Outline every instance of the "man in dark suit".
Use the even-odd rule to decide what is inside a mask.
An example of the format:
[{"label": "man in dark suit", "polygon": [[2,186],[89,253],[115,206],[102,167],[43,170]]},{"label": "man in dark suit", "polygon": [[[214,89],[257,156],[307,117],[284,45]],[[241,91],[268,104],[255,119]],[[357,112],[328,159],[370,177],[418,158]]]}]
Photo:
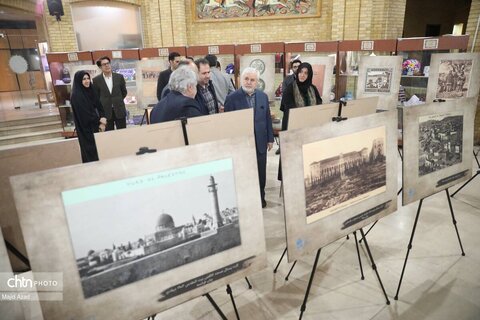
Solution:
[{"label": "man in dark suit", "polygon": [[241,75],[241,88],[235,91],[226,97],[225,104],[225,112],[250,108],[254,108],[254,133],[255,137],[258,171],[262,208],[265,208],[267,204],[265,198],[266,171],[267,155],[267,151],[271,150],[274,141],[272,123],[269,106],[268,96],[263,92],[256,89],[259,79],[259,71],[253,68],[249,67],[244,69]]},{"label": "man in dark suit", "polygon": [[201,110],[204,115],[214,114],[219,112],[219,106],[215,91],[214,86],[211,79],[211,69],[208,60],[201,58],[194,61],[198,69],[198,77],[197,94],[195,98],[201,107]]},{"label": "man in dark suit", "polygon": [[150,116],[150,122],[153,123],[165,122],[175,120],[184,117],[191,117],[202,116],[201,108],[197,101],[194,99],[197,92],[197,74],[187,66],[183,66],[175,70],[171,75],[169,84],[171,91],[152,109]]},{"label": "man in dark suit", "polygon": [[171,76],[172,72],[176,70],[181,58],[180,54],[177,52],[171,52],[168,57],[169,61],[169,68],[161,72],[160,72],[157,83],[157,97],[158,101],[160,101],[162,97],[162,92],[164,88],[168,84],[170,76]]},{"label": "man in dark suit", "polygon": [[106,131],[114,130],[114,126],[118,129],[126,128],[126,109],[124,99],[127,95],[126,83],[123,75],[112,72],[110,57],[104,56],[97,60],[96,64],[102,71],[103,73],[93,78],[93,87],[97,94],[103,107],[107,121]]}]

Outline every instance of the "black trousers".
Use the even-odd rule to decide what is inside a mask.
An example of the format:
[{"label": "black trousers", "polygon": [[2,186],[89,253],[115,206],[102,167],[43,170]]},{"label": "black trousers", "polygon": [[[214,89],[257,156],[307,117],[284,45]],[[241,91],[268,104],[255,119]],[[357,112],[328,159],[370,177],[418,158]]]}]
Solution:
[{"label": "black trousers", "polygon": [[260,189],[261,200],[265,200],[265,196],[266,176],[266,172],[267,156],[267,152],[261,154],[257,152],[257,161],[258,173]]},{"label": "black trousers", "polygon": [[121,118],[117,118],[113,109],[112,110],[112,118],[107,120],[106,131],[109,131],[114,130],[114,125],[116,128],[117,129],[121,129],[126,128],[126,119],[125,117]]}]

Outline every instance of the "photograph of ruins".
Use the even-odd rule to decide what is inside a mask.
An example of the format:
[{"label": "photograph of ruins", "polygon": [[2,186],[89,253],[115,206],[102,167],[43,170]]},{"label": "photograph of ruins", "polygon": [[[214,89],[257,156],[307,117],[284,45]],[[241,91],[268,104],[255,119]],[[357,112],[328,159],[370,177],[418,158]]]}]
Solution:
[{"label": "photograph of ruins", "polygon": [[458,98],[467,97],[473,61],[469,59],[465,60],[456,59],[452,60],[441,60],[439,65],[438,80],[436,98],[439,99],[456,99]]},{"label": "photograph of ruins", "polygon": [[419,176],[421,176],[440,170],[462,162],[463,142],[463,113],[458,113],[437,114],[421,117],[419,119],[419,156],[418,160],[419,172]]},{"label": "photograph of ruins", "polygon": [[307,223],[311,223],[323,218],[349,206],[386,191],[386,157],[385,152],[386,128],[383,126],[303,145],[304,182],[305,188],[306,212]]},{"label": "photograph of ruins", "polygon": [[111,290],[208,257],[237,246],[241,245],[239,221],[232,160],[224,159],[144,176],[120,180],[69,191],[62,193],[72,243],[85,299]]}]

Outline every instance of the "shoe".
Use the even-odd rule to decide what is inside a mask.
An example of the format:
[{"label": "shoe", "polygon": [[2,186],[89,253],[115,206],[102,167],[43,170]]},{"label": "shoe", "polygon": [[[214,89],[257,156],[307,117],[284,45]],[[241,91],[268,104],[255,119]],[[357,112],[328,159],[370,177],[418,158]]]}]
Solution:
[{"label": "shoe", "polygon": [[262,208],[266,208],[267,204],[267,203],[263,198],[262,200]]}]

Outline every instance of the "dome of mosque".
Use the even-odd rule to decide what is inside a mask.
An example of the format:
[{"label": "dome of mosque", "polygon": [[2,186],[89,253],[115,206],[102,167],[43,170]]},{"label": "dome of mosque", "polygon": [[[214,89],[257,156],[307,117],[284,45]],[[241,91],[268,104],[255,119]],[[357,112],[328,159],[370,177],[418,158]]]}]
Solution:
[{"label": "dome of mosque", "polygon": [[163,213],[159,216],[157,223],[157,229],[170,229],[175,227],[173,218],[170,215]]}]

